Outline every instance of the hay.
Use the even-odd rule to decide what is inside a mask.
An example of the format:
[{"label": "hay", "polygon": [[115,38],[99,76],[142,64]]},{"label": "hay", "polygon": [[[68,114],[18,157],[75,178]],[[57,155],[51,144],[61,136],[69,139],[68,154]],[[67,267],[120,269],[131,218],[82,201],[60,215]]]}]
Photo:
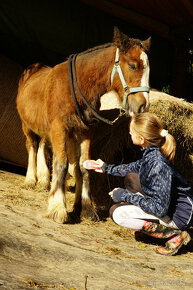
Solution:
[{"label": "hay", "polygon": [[152,91],[150,95],[150,111],[158,115],[162,121],[165,127],[174,137],[176,141],[177,145],[176,151],[175,164],[178,170],[185,176],[189,183],[193,184],[193,103],[187,102],[185,100],[174,97],[163,93],[157,92]]}]

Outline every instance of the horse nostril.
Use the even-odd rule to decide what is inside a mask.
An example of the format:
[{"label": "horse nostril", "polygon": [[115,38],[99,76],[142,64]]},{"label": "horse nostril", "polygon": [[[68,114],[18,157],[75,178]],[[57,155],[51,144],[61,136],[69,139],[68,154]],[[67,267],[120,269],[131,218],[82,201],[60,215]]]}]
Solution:
[{"label": "horse nostril", "polygon": [[145,104],[142,104],[139,108],[138,112],[141,113],[143,113],[144,112],[146,107]]},{"label": "horse nostril", "polygon": [[144,95],[140,93],[138,94],[130,94],[129,96],[126,110],[129,111],[129,114],[130,116],[132,111],[134,114],[139,113],[144,113],[147,109],[147,102],[144,96],[142,96]]}]

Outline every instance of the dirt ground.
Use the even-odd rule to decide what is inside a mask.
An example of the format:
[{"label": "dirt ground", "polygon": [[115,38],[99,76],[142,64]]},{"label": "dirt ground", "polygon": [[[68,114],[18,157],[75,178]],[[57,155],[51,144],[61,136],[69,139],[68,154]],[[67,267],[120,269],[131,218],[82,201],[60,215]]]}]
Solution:
[{"label": "dirt ground", "polygon": [[[171,257],[164,257],[155,253],[158,241],[143,238],[136,240],[129,230],[117,226],[109,218],[99,222],[93,222],[85,220],[78,224],[58,224],[44,217],[46,210],[48,192],[41,192],[37,190],[27,190],[23,188],[24,175],[9,172],[4,170],[0,170],[0,289],[55,289],[78,290],[101,290],[154,289],[193,289],[193,245],[192,241],[175,256]],[[74,197],[73,193],[67,192],[69,211]],[[193,238],[193,228],[190,233]]]}]

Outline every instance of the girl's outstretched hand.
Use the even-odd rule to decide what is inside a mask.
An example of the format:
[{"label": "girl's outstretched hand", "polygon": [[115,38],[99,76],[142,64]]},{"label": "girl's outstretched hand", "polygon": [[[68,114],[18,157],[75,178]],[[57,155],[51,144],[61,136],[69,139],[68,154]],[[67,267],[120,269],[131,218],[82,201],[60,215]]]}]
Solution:
[{"label": "girl's outstretched hand", "polygon": [[83,167],[89,170],[93,170],[100,173],[104,173],[103,172],[101,168],[103,166],[104,162],[100,159],[96,160],[87,160],[83,162]]}]

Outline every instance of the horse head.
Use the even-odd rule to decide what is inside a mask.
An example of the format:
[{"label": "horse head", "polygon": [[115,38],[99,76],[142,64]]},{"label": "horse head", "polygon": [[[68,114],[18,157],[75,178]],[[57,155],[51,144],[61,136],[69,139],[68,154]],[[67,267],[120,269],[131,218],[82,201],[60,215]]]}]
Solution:
[{"label": "horse head", "polygon": [[130,38],[115,27],[114,32],[114,42],[116,46],[116,51],[115,62],[111,76],[112,89],[118,92],[119,95],[123,101],[123,109],[129,114],[147,111],[149,108],[149,74],[150,70],[148,58],[146,52],[150,49],[151,37],[144,41],[137,39]]}]

